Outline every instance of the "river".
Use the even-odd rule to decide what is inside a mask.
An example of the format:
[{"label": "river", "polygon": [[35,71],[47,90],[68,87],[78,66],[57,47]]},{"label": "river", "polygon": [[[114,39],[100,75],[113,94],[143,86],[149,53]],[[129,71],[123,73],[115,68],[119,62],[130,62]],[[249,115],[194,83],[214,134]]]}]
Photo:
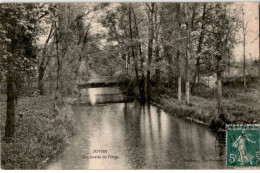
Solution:
[{"label": "river", "polygon": [[[170,115],[158,107],[146,104],[142,105],[137,101],[119,103],[97,104],[97,100],[101,100],[103,93],[107,98],[111,92],[114,98],[117,93],[121,98],[121,95],[118,88],[93,88],[83,91],[91,103],[91,106],[82,104],[75,105],[73,108],[78,129],[78,133],[71,139],[71,144],[61,153],[54,159],[50,163],[46,169],[216,169],[225,168],[225,147],[222,140],[218,140],[215,134],[207,127]],[[93,153],[97,150],[103,153]]]}]

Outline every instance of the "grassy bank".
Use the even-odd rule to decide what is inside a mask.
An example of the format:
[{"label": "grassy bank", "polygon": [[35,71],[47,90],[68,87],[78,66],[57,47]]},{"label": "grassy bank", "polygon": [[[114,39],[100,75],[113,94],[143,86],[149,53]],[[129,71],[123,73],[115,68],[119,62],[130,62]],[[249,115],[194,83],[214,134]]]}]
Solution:
[{"label": "grassy bank", "polygon": [[[178,102],[176,94],[173,89],[170,89],[164,86],[160,87],[159,91],[152,87],[152,102],[160,106],[167,112],[175,116],[188,119],[199,123],[204,124],[212,128],[213,130],[218,131],[221,127],[225,127],[225,123],[237,123],[241,124],[246,123],[260,123],[260,81],[256,81],[250,84],[247,90],[240,86],[236,87],[228,86],[223,87],[223,102],[225,114],[220,119],[217,113],[217,108],[216,89],[212,89],[205,86],[199,86],[194,88],[192,95],[190,99],[191,103],[190,105],[186,105],[184,101],[184,92],[183,95],[182,102],[180,103]],[[130,91],[130,95],[139,96],[138,89],[135,84],[135,88]],[[133,83],[122,88],[124,90],[129,91],[129,86],[133,86]]]},{"label": "grassy bank", "polygon": [[162,106],[165,111],[173,115],[180,117],[189,119],[199,123],[204,124],[211,127],[212,129],[217,130],[221,127],[225,127],[225,121],[229,123],[237,123],[241,124],[246,123],[260,123],[260,110],[259,106],[254,106],[258,101],[254,102],[254,97],[247,97],[250,93],[249,91],[247,94],[243,95],[233,98],[224,98],[223,102],[224,104],[225,116],[225,120],[222,119],[220,120],[216,110],[217,100],[215,99],[207,99],[202,97],[194,96],[191,97],[191,102],[192,104],[188,106],[184,102],[180,103],[174,98],[170,97],[166,95],[159,96],[154,102]]},{"label": "grassy bank", "polygon": [[16,109],[15,136],[9,141],[3,141],[6,115],[6,96],[0,94],[0,102],[1,134],[1,169],[43,169],[48,161],[50,159],[57,155],[69,143],[69,139],[76,131],[76,127],[73,120],[73,112],[69,106],[61,106],[58,111],[54,113],[53,110],[53,99],[49,96],[27,97],[23,97],[19,99]]}]

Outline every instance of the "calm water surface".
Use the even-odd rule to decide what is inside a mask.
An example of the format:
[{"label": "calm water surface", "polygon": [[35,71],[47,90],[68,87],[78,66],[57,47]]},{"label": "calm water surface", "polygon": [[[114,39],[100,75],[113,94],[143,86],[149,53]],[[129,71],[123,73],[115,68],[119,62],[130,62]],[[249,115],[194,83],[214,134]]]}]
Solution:
[{"label": "calm water surface", "polygon": [[[48,165],[47,169],[175,169],[193,169],[224,168],[225,163],[224,156],[225,157],[223,140],[218,140],[215,134],[205,127],[173,116],[168,114],[156,106],[148,105],[142,105],[137,101],[126,103],[113,103],[102,105],[95,105],[96,95],[102,95],[102,93],[117,93],[118,89],[97,88],[89,91],[89,97],[92,101],[93,106],[74,106],[75,118],[80,131],[72,138],[71,143],[61,154]],[[93,153],[95,150],[107,150],[107,153]]]}]

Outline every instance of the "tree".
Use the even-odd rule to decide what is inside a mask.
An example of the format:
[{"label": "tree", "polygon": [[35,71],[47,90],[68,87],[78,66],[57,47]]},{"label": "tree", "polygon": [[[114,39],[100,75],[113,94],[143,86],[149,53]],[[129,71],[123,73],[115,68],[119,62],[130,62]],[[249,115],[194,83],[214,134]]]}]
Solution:
[{"label": "tree", "polygon": [[154,40],[155,44],[154,54],[155,58],[155,74],[156,90],[159,90],[161,81],[161,65],[162,57],[160,55],[160,45],[162,37],[161,36],[161,15],[160,13],[162,9],[161,6],[161,4],[156,4],[155,9],[154,19],[155,27],[154,26],[155,34]]},{"label": "tree", "polygon": [[135,29],[137,38],[137,46],[139,51],[140,61],[140,66],[141,76],[139,82],[139,90],[140,94],[141,102],[145,102],[146,98],[145,97],[145,83],[144,66],[144,54],[143,56],[141,41],[139,31],[139,27],[137,23],[137,17],[135,13],[133,6],[132,9],[134,20]]},{"label": "tree", "polygon": [[[145,61],[145,57],[144,50],[145,50],[144,43],[144,39],[142,34],[144,25],[143,24],[144,19],[142,11],[139,9],[143,7],[139,5],[135,7],[133,3],[121,3],[116,9],[115,11],[109,9],[106,15],[102,21],[103,26],[105,26],[108,30],[107,39],[112,43],[116,43],[117,50],[120,55],[118,61],[119,62],[124,60],[126,64],[125,66],[127,71],[127,75],[135,78],[135,81],[139,89],[141,103],[146,100],[145,95],[145,69],[144,65]],[[134,76],[131,75],[133,71]]]},{"label": "tree", "polygon": [[242,6],[242,20],[241,18],[242,26],[243,42],[243,82],[244,88],[248,87],[246,85],[246,41],[247,31],[248,21],[246,21],[244,9]]},{"label": "tree", "polygon": [[35,59],[35,53],[34,49],[36,36],[38,29],[37,23],[39,19],[40,10],[39,4],[22,4],[0,4],[0,18],[1,22],[0,26],[1,32],[0,30],[2,40],[1,45],[1,67],[6,78],[7,86],[7,111],[6,116],[5,137],[11,137],[14,135],[15,117],[15,99],[17,96],[17,87],[18,79],[22,80],[25,73],[33,70],[33,59]]},{"label": "tree", "polygon": [[55,32],[54,23],[51,18],[53,17],[52,14],[55,9],[54,5],[52,4],[44,4],[45,10],[45,15],[43,19],[47,25],[49,22],[51,26],[49,32],[49,33],[42,49],[40,52],[42,54],[38,55],[38,84],[39,94],[42,95],[44,94],[44,87],[43,80],[46,69],[51,59],[51,57],[47,51],[49,46],[48,45],[50,41],[53,37]]},{"label": "tree", "polygon": [[185,5],[184,3],[185,17],[185,22],[187,29],[186,27],[187,35],[186,52],[186,67],[185,65],[186,72],[185,70],[186,76],[185,93],[185,98],[186,104],[190,104],[190,63],[192,47],[191,37],[191,33],[193,28],[193,22],[194,18],[195,8],[194,4],[190,4],[186,3]]},{"label": "tree", "polygon": [[202,46],[204,38],[205,33],[206,11],[207,4],[205,1],[203,4],[203,9],[201,22],[201,26],[199,40],[197,51],[196,69],[195,76],[195,83],[199,83],[200,79],[200,72],[201,56],[200,54],[202,50]]},{"label": "tree", "polygon": [[[46,34],[47,38],[43,47],[41,56],[38,59],[39,67],[39,88],[43,88],[41,84],[43,79],[50,80],[50,76],[55,79],[55,91],[56,99],[62,99],[63,95],[69,93],[74,90],[76,92],[76,83],[83,77],[82,66],[89,66],[91,59],[90,54],[92,50],[88,48],[92,46],[97,51],[94,45],[98,45],[100,39],[98,34],[94,35],[90,31],[92,23],[97,13],[103,6],[99,4],[90,3],[87,5],[80,3],[67,3],[65,4],[49,4],[49,15],[45,17],[45,22],[49,24],[48,31],[50,32]],[[84,67],[84,77],[87,78],[88,73],[86,72],[90,69]]]},{"label": "tree", "polygon": [[237,31],[237,26],[236,24],[238,19],[232,15],[234,8],[232,8],[231,4],[227,3],[214,3],[212,5],[214,10],[211,11],[210,17],[212,21],[215,21],[211,25],[207,26],[206,31],[208,35],[207,38],[209,39],[205,48],[204,52],[210,54],[212,58],[214,70],[217,75],[217,105],[219,116],[224,112],[223,106],[222,95],[222,75],[228,63],[228,56],[232,55],[232,51],[234,47],[233,43],[235,42],[235,34]]},{"label": "tree", "polygon": [[147,9],[148,23],[149,29],[148,34],[149,32],[148,39],[148,47],[147,56],[148,60],[147,65],[147,78],[146,83],[147,81],[146,88],[146,96],[148,101],[152,100],[151,99],[151,66],[153,54],[153,50],[154,36],[154,23],[155,7],[155,3],[153,2],[149,3],[151,4],[147,3],[146,2]]}]

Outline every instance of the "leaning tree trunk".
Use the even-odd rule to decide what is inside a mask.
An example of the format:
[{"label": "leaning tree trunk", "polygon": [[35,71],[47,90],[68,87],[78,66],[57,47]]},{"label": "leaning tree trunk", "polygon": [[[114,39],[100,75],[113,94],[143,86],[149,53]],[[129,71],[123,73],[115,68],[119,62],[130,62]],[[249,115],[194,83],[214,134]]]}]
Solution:
[{"label": "leaning tree trunk", "polygon": [[56,51],[57,65],[57,69],[56,73],[57,71],[56,82],[56,86],[54,100],[54,111],[57,111],[57,104],[60,92],[59,94],[59,92],[60,86],[59,88],[60,72],[60,64],[59,49],[58,29],[57,22],[55,24],[56,31],[55,29],[55,37]]},{"label": "leaning tree trunk", "polygon": [[42,56],[39,64],[39,68],[38,73],[39,73],[38,80],[38,84],[39,94],[42,95],[44,94],[44,85],[43,81],[44,75],[46,68],[46,67],[48,64],[50,60],[50,57],[47,57],[47,47],[50,40],[53,35],[54,27],[54,23],[52,23],[50,31],[46,40],[44,46],[42,53]]},{"label": "leaning tree trunk", "polygon": [[15,95],[14,80],[12,74],[8,74],[7,79],[7,105],[6,120],[5,133],[5,137],[12,137],[14,135],[14,131],[15,115]]}]

